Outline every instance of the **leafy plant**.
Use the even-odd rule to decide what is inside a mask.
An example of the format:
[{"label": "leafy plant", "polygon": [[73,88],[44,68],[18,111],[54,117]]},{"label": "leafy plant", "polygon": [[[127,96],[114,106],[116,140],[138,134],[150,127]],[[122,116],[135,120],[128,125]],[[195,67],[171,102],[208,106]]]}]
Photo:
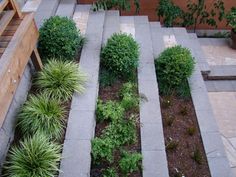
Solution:
[{"label": "leafy plant", "polygon": [[174,116],[167,116],[165,121],[167,126],[172,126],[173,123],[175,119]]},{"label": "leafy plant", "polygon": [[59,170],[57,167],[59,163],[61,158],[60,156],[61,146],[53,143],[48,140],[44,135],[40,134],[36,134],[31,138],[26,138],[22,141],[20,141],[20,145],[17,147],[13,147],[9,152],[9,154],[7,160],[5,164],[6,174],[6,176],[16,177],[44,177],[55,176],[56,174]]},{"label": "leafy plant", "polygon": [[101,87],[105,87],[113,85],[117,79],[117,78],[113,73],[106,71],[108,70],[102,69],[99,77],[99,82]]},{"label": "leafy plant", "polygon": [[202,163],[202,156],[200,150],[197,148],[196,148],[193,153],[191,157],[192,157],[192,158],[197,164],[201,165]]},{"label": "leafy plant", "polygon": [[102,161],[100,160],[105,160],[111,163],[112,163],[114,159],[113,156],[113,152],[115,148],[115,144],[113,143],[113,139],[109,138],[97,138],[97,137],[92,140],[92,152],[91,152],[94,164],[95,163],[99,163]]},{"label": "leafy plant", "polygon": [[167,99],[164,99],[162,103],[162,107],[165,109],[168,109],[172,104],[171,100]]},{"label": "leafy plant", "polygon": [[156,11],[158,16],[161,17],[163,17],[164,25],[167,27],[172,27],[174,24],[175,20],[179,17],[181,17],[182,11],[178,6],[174,5],[174,3],[170,0],[160,0],[159,4]]},{"label": "leafy plant", "polygon": [[102,121],[106,120],[111,121],[116,121],[122,119],[124,116],[125,111],[123,107],[119,103],[115,101],[111,101],[103,102],[102,100],[98,100],[97,105],[96,113],[97,119],[98,121]]},{"label": "leafy plant", "polygon": [[74,92],[83,93],[85,89],[84,85],[86,81],[86,74],[81,71],[79,67],[79,65],[74,62],[70,61],[63,61],[52,59],[45,65],[42,71],[40,71],[36,80],[36,85],[46,94],[52,98],[55,98],[60,100],[64,100],[66,101],[72,98]]},{"label": "leafy plant", "polygon": [[52,98],[50,98],[44,94],[34,96],[30,96],[28,101],[24,104],[19,114],[18,125],[20,129],[24,135],[32,135],[36,133],[37,132],[45,133],[50,139],[54,138],[59,139],[62,135],[64,124],[65,108],[56,99]]},{"label": "leafy plant", "polygon": [[182,106],[180,109],[180,113],[183,117],[184,116],[188,115],[188,108],[186,106]]},{"label": "leafy plant", "polygon": [[188,135],[193,136],[196,132],[196,128],[194,127],[189,127],[187,130]]},{"label": "leafy plant", "polygon": [[172,139],[170,139],[166,146],[166,150],[171,151],[172,151],[176,150],[178,146],[178,142]]},{"label": "leafy plant", "polygon": [[117,147],[120,147],[121,145],[132,144],[136,142],[137,141],[136,126],[134,121],[132,117],[128,120],[121,120],[118,122],[112,123],[103,131],[103,135],[101,136],[105,139],[108,138],[112,140],[113,140],[113,144]]},{"label": "leafy plant", "polygon": [[110,72],[114,74],[118,77],[127,79],[128,78],[132,78],[138,66],[139,51],[139,47],[137,43],[133,38],[131,35],[124,34],[120,33],[120,34],[116,33],[111,36],[112,37],[108,39],[106,46],[102,49],[101,56],[101,62],[102,66]]},{"label": "leafy plant", "polygon": [[179,85],[176,89],[177,95],[182,98],[184,99],[188,99],[191,98],[191,90],[188,83],[187,79],[183,81],[182,84]]},{"label": "leafy plant", "polygon": [[40,28],[39,33],[40,33],[38,47],[41,57],[46,61],[47,59],[54,58],[59,58],[68,60],[72,60],[75,59],[76,54],[78,50],[82,47],[84,39],[81,35],[79,30],[77,30],[75,22],[71,19],[64,17],[54,16],[45,21],[42,27]]},{"label": "leafy plant", "polygon": [[[114,8],[117,9],[122,10],[129,11],[131,6],[131,1],[129,0],[96,0],[98,1],[94,2],[92,7],[93,11],[97,11],[101,9],[104,10],[109,10]],[[139,0],[134,0],[134,2],[133,2],[136,8],[136,13],[138,13],[140,9],[140,4]]]},{"label": "leafy plant", "polygon": [[232,7],[230,12],[226,15],[226,18],[228,23],[232,28],[232,29],[236,34],[236,7]]},{"label": "leafy plant", "polygon": [[176,46],[174,47],[168,48],[160,54],[160,55],[155,61],[156,71],[159,84],[160,92],[163,94],[169,94],[175,89],[183,83],[192,73],[194,69],[194,65],[195,63],[191,54],[189,50],[180,46]]},{"label": "leafy plant", "polygon": [[103,171],[103,177],[118,177],[118,175],[115,169],[116,168],[111,167]]},{"label": "leafy plant", "polygon": [[122,153],[122,157],[120,161],[119,162],[119,166],[121,170],[121,171],[123,174],[128,175],[128,174],[136,171],[140,169],[141,167],[142,155],[139,153],[130,153],[125,151]]}]

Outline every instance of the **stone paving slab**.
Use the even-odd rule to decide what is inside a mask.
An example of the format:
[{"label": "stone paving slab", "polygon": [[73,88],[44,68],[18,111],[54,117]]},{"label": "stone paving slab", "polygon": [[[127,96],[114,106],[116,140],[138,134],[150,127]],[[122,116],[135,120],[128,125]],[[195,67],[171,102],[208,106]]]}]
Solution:
[{"label": "stone paving slab", "polygon": [[[141,141],[143,160],[143,177],[169,177],[165,148],[163,130],[162,124],[162,120],[160,108],[159,95],[154,64],[153,45],[151,37],[150,25],[148,21],[147,17],[140,16],[142,17],[134,17],[135,33],[135,40],[139,43],[141,55],[140,56],[138,72],[138,78],[139,94],[142,99],[140,106],[141,137]],[[158,27],[157,23],[152,25],[155,27]]]},{"label": "stone paving slab", "polygon": [[76,6],[73,16],[73,20],[75,21],[76,25],[76,26],[80,31],[82,35],[85,35],[87,26],[88,16],[89,18],[89,13],[91,6],[92,5],[76,5]]},{"label": "stone paving slab", "polygon": [[209,80],[205,81],[205,82],[208,92],[236,92],[236,81],[234,80],[216,80],[218,81],[212,80]]},{"label": "stone paving slab", "polygon": [[135,38],[135,34],[134,21],[134,16],[121,16],[120,19],[120,28],[121,32],[125,33],[130,34]]},{"label": "stone paving slab", "polygon": [[[210,66],[211,71],[208,76],[207,79],[210,80],[236,80],[236,65],[212,65],[214,66]],[[236,51],[235,54],[236,56]]]},{"label": "stone paving slab", "polygon": [[76,0],[61,0],[59,4],[58,8],[56,12],[56,15],[60,16],[65,17],[71,18],[73,15],[77,1],[76,3]]},{"label": "stone paving slab", "polygon": [[[80,95],[75,93],[72,99],[71,110],[68,122],[68,127],[66,133],[66,137],[63,148],[62,159],[60,169],[63,172],[60,172],[59,177],[90,177],[91,159],[91,140],[94,136],[95,126],[95,114],[96,104],[98,93],[98,77],[99,71],[100,53],[98,48],[101,48],[102,43],[103,27],[105,16],[105,11],[100,12],[90,12],[88,19],[85,36],[89,39],[83,47],[80,59],[80,67],[87,72],[89,80],[86,86],[86,90],[84,94]],[[93,35],[97,36],[97,38],[93,40]],[[90,68],[88,68],[88,64],[90,64]],[[76,13],[77,16],[80,13]],[[75,9],[78,10],[79,8]]]},{"label": "stone paving slab", "polygon": [[36,12],[42,0],[28,0],[24,6],[23,5],[22,12]]}]

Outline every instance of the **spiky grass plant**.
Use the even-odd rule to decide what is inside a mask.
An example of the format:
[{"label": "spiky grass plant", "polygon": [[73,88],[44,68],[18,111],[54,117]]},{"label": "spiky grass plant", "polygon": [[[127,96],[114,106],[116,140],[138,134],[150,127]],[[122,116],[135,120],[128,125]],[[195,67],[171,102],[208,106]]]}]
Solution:
[{"label": "spiky grass plant", "polygon": [[62,135],[64,124],[65,109],[56,98],[50,98],[46,95],[44,94],[40,94],[38,95],[34,95],[29,97],[28,101],[22,106],[21,111],[19,114],[19,119],[18,125],[20,129],[24,135],[31,135],[36,133],[37,132],[42,132],[46,134],[49,138],[54,138],[59,139]]},{"label": "spiky grass plant", "polygon": [[78,64],[74,62],[70,61],[64,61],[52,59],[46,64],[41,72],[40,71],[38,77],[36,80],[36,84],[40,89],[51,97],[57,99],[66,101],[73,97],[72,96],[74,92],[83,93],[85,89],[84,85],[86,81],[86,74],[80,70]]},{"label": "spiky grass plant", "polygon": [[36,134],[31,138],[27,137],[22,142],[21,140],[19,146],[12,147],[10,151],[6,162],[4,166],[5,172],[5,176],[12,177],[54,177],[58,171],[58,165],[61,158],[60,156],[61,146],[57,144],[50,142],[48,138],[42,134]]}]

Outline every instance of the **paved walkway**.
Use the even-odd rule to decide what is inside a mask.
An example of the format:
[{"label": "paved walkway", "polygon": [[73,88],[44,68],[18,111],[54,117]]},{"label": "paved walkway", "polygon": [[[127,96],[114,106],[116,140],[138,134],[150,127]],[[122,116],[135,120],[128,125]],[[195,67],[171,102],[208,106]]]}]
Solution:
[{"label": "paved walkway", "polygon": [[205,52],[205,56],[207,57],[207,60],[210,65],[236,65],[236,53],[229,45],[229,39],[209,38],[199,38],[199,41],[204,52]]},{"label": "paved walkway", "polygon": [[212,105],[213,111],[218,124],[223,141],[231,167],[232,167],[235,174],[236,176],[236,92],[209,92],[209,95],[210,101]]}]

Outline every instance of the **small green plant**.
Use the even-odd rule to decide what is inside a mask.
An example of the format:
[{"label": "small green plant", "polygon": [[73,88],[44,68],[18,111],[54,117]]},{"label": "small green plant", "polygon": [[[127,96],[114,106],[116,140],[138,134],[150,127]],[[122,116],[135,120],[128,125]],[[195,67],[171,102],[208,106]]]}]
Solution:
[{"label": "small green plant", "polygon": [[99,81],[100,85],[102,88],[113,85],[117,79],[117,78],[113,73],[106,71],[108,70],[102,69],[99,77]]},{"label": "small green plant", "polygon": [[39,33],[40,33],[38,47],[41,57],[45,60],[52,58],[60,58],[68,60],[74,60],[76,55],[77,51],[82,47],[84,39],[80,34],[81,33],[77,30],[75,22],[71,19],[64,17],[54,16],[45,21],[42,27],[40,28]]},{"label": "small green plant", "polygon": [[231,26],[233,31],[234,31],[235,34],[236,32],[236,7],[232,7],[230,12],[226,15],[226,18],[229,26],[230,25]]},{"label": "small green plant", "polygon": [[159,4],[156,10],[157,14],[159,17],[163,17],[164,25],[167,27],[172,27],[174,25],[175,21],[178,17],[181,17],[182,11],[178,6],[174,5],[174,3],[170,0],[160,0]]},{"label": "small green plant", "polygon": [[166,150],[171,151],[175,151],[176,150],[178,146],[178,142],[170,138],[170,139],[166,146]]},{"label": "small green plant", "polygon": [[135,41],[131,35],[124,34],[120,33],[120,34],[116,33],[111,36],[112,37],[108,39],[107,44],[103,48],[101,54],[101,62],[102,66],[110,72],[116,75],[117,77],[122,78],[128,79],[132,78],[138,66],[139,51],[139,47],[136,41]]},{"label": "small green plant", "polygon": [[187,130],[188,135],[193,136],[196,132],[196,128],[194,127],[189,127]]},{"label": "small green plant", "polygon": [[44,94],[34,96],[30,96],[28,101],[24,104],[19,114],[18,125],[20,129],[24,135],[32,135],[36,133],[37,132],[42,132],[46,134],[50,139],[54,138],[59,139],[62,135],[64,124],[65,109],[60,103],[57,99],[50,98]]},{"label": "small green plant", "polygon": [[102,137],[111,139],[112,141],[113,139],[113,143],[116,147],[120,147],[121,145],[132,144],[136,142],[137,141],[136,126],[134,121],[132,117],[128,120],[120,120],[119,122],[111,123],[104,131]]},{"label": "small green plant", "polygon": [[201,165],[202,163],[202,159],[203,161],[202,156],[200,150],[197,148],[196,148],[193,153],[191,157],[192,157],[192,158],[197,164]]},{"label": "small green plant", "polygon": [[103,171],[103,177],[118,177],[118,175],[115,168],[111,167]]},{"label": "small green plant", "polygon": [[59,170],[57,167],[59,163],[61,158],[60,156],[61,146],[53,143],[48,140],[44,135],[40,134],[36,134],[31,138],[25,138],[22,142],[21,140],[19,146],[15,147],[12,148],[9,152],[9,154],[7,160],[5,164],[6,176],[17,177],[44,177],[55,176]]},{"label": "small green plant", "polygon": [[180,110],[180,114],[183,116],[189,115],[188,114],[188,108],[186,106],[182,106]]},{"label": "small green plant", "polygon": [[137,84],[136,84],[132,82],[128,82],[124,84],[123,85],[120,91],[120,96],[123,97],[127,94],[132,95],[136,95],[137,93],[136,94],[137,88]]},{"label": "small green plant", "polygon": [[122,173],[127,176],[128,174],[136,171],[140,169],[141,167],[142,155],[139,153],[132,153],[125,151],[123,151],[121,160],[119,162],[119,166],[121,170]]},{"label": "small green plant", "polygon": [[61,100],[66,101],[72,98],[74,92],[81,93],[83,93],[85,89],[84,87],[86,80],[86,74],[82,72],[79,68],[79,65],[74,62],[70,61],[65,61],[55,60],[53,59],[48,62],[44,67],[42,71],[40,71],[36,80],[36,85],[46,94],[52,98],[55,98]]},{"label": "small green plant", "polygon": [[161,94],[169,94],[175,89],[182,84],[182,82],[186,80],[192,73],[194,69],[194,65],[195,63],[192,56],[190,51],[186,48],[184,48],[180,46],[176,46],[174,47],[168,48],[160,54],[160,55],[155,61],[156,71],[158,79],[159,85],[159,87]]},{"label": "small green plant", "polygon": [[116,121],[122,119],[124,116],[125,111],[121,104],[115,101],[110,101],[104,102],[101,100],[99,100],[98,99],[96,112],[97,120],[101,122],[102,121],[106,120],[111,121]]},{"label": "small green plant", "polygon": [[113,152],[115,148],[114,140],[113,140],[109,138],[97,138],[97,137],[92,140],[92,150],[91,154],[92,154],[93,161],[95,164],[99,164],[102,160],[109,161],[107,162],[112,163],[114,159],[113,156]]},{"label": "small green plant", "polygon": [[174,116],[167,116],[165,120],[167,126],[169,126],[169,127],[173,125],[175,119]]}]

